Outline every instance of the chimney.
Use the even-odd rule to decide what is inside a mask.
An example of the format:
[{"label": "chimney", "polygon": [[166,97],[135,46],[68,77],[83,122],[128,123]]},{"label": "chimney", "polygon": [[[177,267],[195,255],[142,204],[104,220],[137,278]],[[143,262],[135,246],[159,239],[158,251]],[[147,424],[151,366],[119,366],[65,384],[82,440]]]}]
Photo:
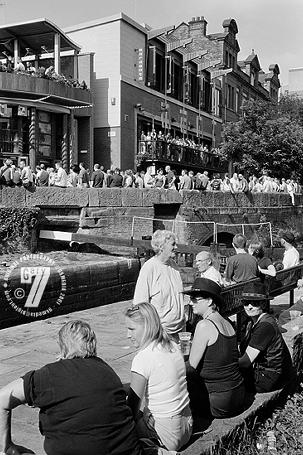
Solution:
[{"label": "chimney", "polygon": [[188,24],[189,26],[189,35],[190,37],[201,36],[206,36],[207,22],[204,16],[196,16],[198,17],[193,17],[191,21],[190,20]]}]

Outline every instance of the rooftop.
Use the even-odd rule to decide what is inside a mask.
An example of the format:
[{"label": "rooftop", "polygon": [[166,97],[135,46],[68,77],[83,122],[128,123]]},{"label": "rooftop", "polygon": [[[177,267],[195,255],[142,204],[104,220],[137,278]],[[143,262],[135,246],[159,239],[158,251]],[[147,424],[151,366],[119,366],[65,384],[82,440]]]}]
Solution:
[{"label": "rooftop", "polygon": [[34,20],[11,24],[7,24],[0,26],[0,57],[5,58],[7,53],[13,56],[14,48],[13,40],[18,39],[21,51],[21,56],[26,54],[27,50],[37,54],[41,54],[41,47],[44,46],[47,52],[53,52],[54,48],[54,35],[58,33],[60,36],[60,51],[73,50],[80,51],[80,46],[73,41],[56,25],[46,18],[42,18]]}]

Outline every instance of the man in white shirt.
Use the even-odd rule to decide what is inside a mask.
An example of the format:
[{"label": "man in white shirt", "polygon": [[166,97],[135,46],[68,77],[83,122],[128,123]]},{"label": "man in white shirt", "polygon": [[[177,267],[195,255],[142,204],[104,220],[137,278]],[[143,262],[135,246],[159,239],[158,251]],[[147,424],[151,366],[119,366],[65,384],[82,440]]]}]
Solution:
[{"label": "man in white shirt", "polygon": [[31,187],[33,184],[33,174],[30,168],[30,166],[27,166],[27,164],[25,160],[23,159],[21,159],[19,165],[19,166],[21,170],[21,176],[20,178],[24,187],[27,188]]},{"label": "man in white shirt", "polygon": [[54,185],[55,186],[66,188],[67,186],[67,174],[65,170],[64,170],[62,166],[62,162],[61,161],[55,163],[56,171],[57,171],[56,173]]},{"label": "man in white shirt", "polygon": [[300,260],[299,254],[298,250],[294,247],[295,239],[294,235],[291,232],[288,231],[280,233],[280,240],[281,246],[283,246],[285,250],[282,263],[283,263],[284,269],[288,268],[293,267],[299,264]]},{"label": "man in white shirt", "polygon": [[224,284],[223,279],[220,273],[213,265],[213,261],[214,259],[212,255],[209,251],[202,251],[196,255],[196,265],[202,278],[206,278],[211,280],[217,283],[218,285],[223,286]]}]

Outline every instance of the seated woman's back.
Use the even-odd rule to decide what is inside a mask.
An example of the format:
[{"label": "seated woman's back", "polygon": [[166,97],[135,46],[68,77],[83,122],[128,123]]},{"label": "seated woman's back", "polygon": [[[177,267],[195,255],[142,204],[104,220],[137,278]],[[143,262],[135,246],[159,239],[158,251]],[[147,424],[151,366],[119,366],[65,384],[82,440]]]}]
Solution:
[{"label": "seated woman's back", "polygon": [[137,353],[132,365],[132,371],[142,375],[148,379],[148,384],[146,390],[146,405],[154,415],[169,417],[180,412],[188,405],[189,401],[186,384],[186,377],[184,361],[178,346],[174,343],[171,351],[164,348],[159,344],[153,342],[144,349]]},{"label": "seated woman's back", "polygon": [[227,390],[240,384],[242,380],[238,364],[238,357],[239,357],[236,334],[231,324],[217,313],[212,319],[201,321],[204,325],[207,325],[207,330],[210,335],[206,350],[197,367],[197,370],[208,386],[209,391],[214,391]]}]

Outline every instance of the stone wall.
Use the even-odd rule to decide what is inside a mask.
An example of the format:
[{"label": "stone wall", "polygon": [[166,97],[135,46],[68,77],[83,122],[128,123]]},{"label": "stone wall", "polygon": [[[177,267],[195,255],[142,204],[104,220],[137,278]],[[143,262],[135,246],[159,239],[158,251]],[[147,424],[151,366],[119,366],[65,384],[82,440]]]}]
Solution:
[{"label": "stone wall", "polygon": [[[289,228],[298,233],[303,235],[303,224],[302,211],[303,195],[296,195],[294,207],[288,194],[257,193],[253,194],[235,194],[216,192],[184,191],[179,192],[170,190],[148,189],[141,190],[132,188],[128,189],[110,188],[103,189],[87,188],[82,189],[76,188],[36,187],[32,192],[21,188],[13,188],[3,187],[0,191],[0,204],[5,207],[17,206],[40,207],[44,214],[56,216],[60,216],[78,211],[80,232],[91,234],[129,238],[133,233],[135,238],[151,235],[156,228],[162,228],[173,229],[177,232],[180,242],[201,244],[212,241],[213,229],[213,223],[239,224],[271,222],[274,228]],[[218,232],[233,235],[235,231],[235,227],[218,226]],[[154,221],[155,213],[162,213],[156,218],[169,219],[169,221]],[[250,230],[244,232],[250,237]],[[197,222],[209,222],[204,224]]]}]

